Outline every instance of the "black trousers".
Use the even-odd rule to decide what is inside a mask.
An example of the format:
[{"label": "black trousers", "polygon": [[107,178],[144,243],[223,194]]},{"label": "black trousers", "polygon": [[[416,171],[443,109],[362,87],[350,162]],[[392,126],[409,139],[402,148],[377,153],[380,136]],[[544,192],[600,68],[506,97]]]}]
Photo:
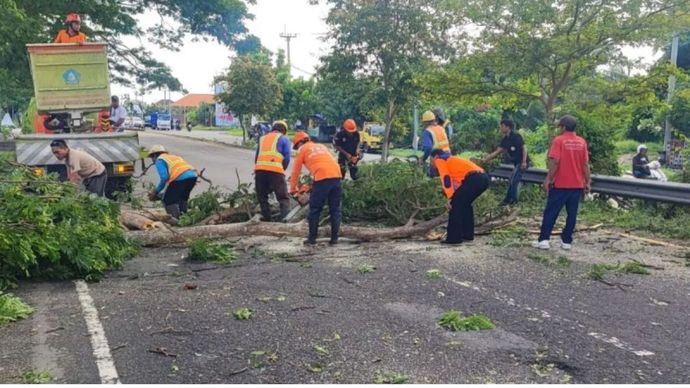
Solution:
[{"label": "black trousers", "polygon": [[338,159],[338,160],[338,161],[343,179],[345,179],[346,172],[349,170],[350,176],[352,180],[357,180],[358,174],[358,169],[357,165],[353,165],[349,163],[345,157],[341,153]]},{"label": "black trousers", "polygon": [[87,191],[95,194],[101,197],[105,196],[105,189],[107,181],[107,173],[105,170],[103,173],[97,176],[90,177],[83,180],[83,184],[86,190]]},{"label": "black trousers", "polygon": [[284,175],[279,173],[266,171],[255,171],[255,185],[257,197],[261,210],[263,221],[270,222],[272,217],[269,201],[269,195],[275,192],[276,199],[280,205],[281,220],[288,214],[290,206],[290,199],[286,181]]},{"label": "black trousers", "polygon": [[308,222],[309,224],[309,233],[308,240],[314,242],[318,235],[318,227],[320,216],[324,206],[328,203],[331,228],[331,241],[337,242],[342,215],[341,211],[342,185],[341,179],[335,179],[326,179],[315,182],[312,187],[312,192],[310,197]]},{"label": "black trousers", "polygon": [[447,236],[446,241],[453,243],[459,243],[463,241],[472,241],[474,238],[474,221],[473,202],[488,188],[490,181],[489,176],[485,173],[472,173],[466,176],[460,187],[455,192],[451,201],[451,209],[447,229]]},{"label": "black trousers", "polygon": [[180,213],[185,213],[188,209],[188,201],[192,190],[196,184],[198,178],[193,178],[187,179],[180,181],[174,181],[169,184],[164,194],[163,201],[166,207],[178,205]]}]

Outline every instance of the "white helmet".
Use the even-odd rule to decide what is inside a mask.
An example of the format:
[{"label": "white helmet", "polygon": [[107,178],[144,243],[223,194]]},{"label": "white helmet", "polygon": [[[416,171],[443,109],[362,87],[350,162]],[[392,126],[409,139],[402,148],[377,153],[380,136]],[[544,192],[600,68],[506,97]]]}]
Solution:
[{"label": "white helmet", "polygon": [[160,145],[155,145],[150,148],[148,155],[150,157],[155,154],[166,153],[168,153],[167,152],[164,146]]}]

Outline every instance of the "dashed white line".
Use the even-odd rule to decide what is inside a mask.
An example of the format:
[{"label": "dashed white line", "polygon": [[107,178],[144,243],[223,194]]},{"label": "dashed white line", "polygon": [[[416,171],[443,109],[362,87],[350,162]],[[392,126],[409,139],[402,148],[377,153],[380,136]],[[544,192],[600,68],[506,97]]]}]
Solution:
[{"label": "dashed white line", "polygon": [[118,374],[114,364],[106,336],[102,325],[99,319],[98,312],[90,295],[87,284],[84,281],[80,280],[75,282],[77,292],[91,342],[100,378],[102,384],[119,384]]}]

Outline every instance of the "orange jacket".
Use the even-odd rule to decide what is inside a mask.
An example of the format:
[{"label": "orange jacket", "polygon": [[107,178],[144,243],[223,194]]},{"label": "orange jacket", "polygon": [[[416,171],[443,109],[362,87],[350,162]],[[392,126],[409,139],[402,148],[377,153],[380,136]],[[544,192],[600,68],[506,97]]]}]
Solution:
[{"label": "orange jacket", "polygon": [[260,137],[260,146],[256,161],[255,171],[266,171],[284,174],[285,172],[283,165],[284,157],[278,150],[278,142],[283,135],[278,132],[271,132]]},{"label": "orange jacket", "polygon": [[327,179],[342,178],[340,167],[336,160],[325,145],[312,142],[306,142],[300,149],[294,162],[292,173],[290,179],[290,192],[296,192],[303,164],[314,178],[312,179],[316,182]]},{"label": "orange jacket", "polygon": [[462,184],[467,175],[472,172],[484,172],[483,169],[471,161],[456,156],[452,156],[445,160],[438,158],[435,159],[435,165],[438,170],[444,192],[447,198],[451,199],[456,191]]},{"label": "orange jacket", "polygon": [[80,32],[73,36],[69,35],[66,30],[60,30],[55,39],[54,43],[85,43],[87,39],[86,35]]},{"label": "orange jacket", "polygon": [[447,152],[451,152],[450,144],[445,130],[442,126],[434,125],[425,129],[431,134],[433,142],[433,146],[432,150],[438,149]]},{"label": "orange jacket", "polygon": [[169,178],[165,184],[168,185],[173,182],[182,174],[187,171],[196,169],[180,157],[169,154],[161,154],[158,159],[164,160],[168,167]]}]

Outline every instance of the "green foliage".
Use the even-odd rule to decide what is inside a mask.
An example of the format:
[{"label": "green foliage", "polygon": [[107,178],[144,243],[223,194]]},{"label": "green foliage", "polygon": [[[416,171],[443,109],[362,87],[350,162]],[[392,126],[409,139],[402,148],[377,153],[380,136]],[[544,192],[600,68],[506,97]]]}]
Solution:
[{"label": "green foliage", "polygon": [[650,273],[643,265],[642,263],[636,261],[632,261],[626,263],[620,267],[620,272],[631,274],[649,275]]},{"label": "green foliage", "polygon": [[11,294],[6,294],[0,291],[0,326],[7,323],[27,318],[35,310],[26,304],[19,298]]},{"label": "green foliage", "polygon": [[493,231],[491,235],[490,245],[500,247],[514,247],[519,246],[528,238],[528,232],[525,227],[517,225],[513,225]]},{"label": "green foliage", "polygon": [[374,266],[369,264],[363,264],[358,268],[358,272],[361,274],[373,273],[378,269]]},{"label": "green foliage", "polygon": [[553,138],[552,131],[548,125],[541,125],[532,130],[525,130],[521,131],[523,137],[530,157],[533,161],[535,154],[538,154],[548,152],[552,138]]},{"label": "green foliage", "polygon": [[426,271],[426,275],[425,275],[427,279],[439,279],[443,277],[443,274],[440,270],[436,269],[433,269]]},{"label": "green foliage", "polygon": [[189,211],[181,217],[178,224],[181,226],[189,226],[194,225],[214,214],[221,211],[226,208],[237,208],[242,210],[229,219],[232,222],[248,221],[249,215],[256,205],[256,197],[250,183],[240,183],[235,191],[228,193],[222,191],[217,187],[211,187],[206,191],[193,198],[189,202]]},{"label": "green foliage", "polygon": [[30,371],[23,374],[22,377],[25,384],[45,384],[50,383],[53,379],[49,372],[44,372]]},{"label": "green foliage", "polygon": [[389,225],[403,225],[413,216],[420,220],[428,220],[441,214],[444,210],[445,199],[442,193],[439,181],[427,178],[422,168],[410,163],[399,161],[395,161],[388,163],[365,164],[360,167],[359,177],[357,181],[344,181],[343,214],[348,222],[357,221],[369,221],[378,222]]},{"label": "green foliage", "polygon": [[688,88],[677,92],[674,96],[670,117],[673,127],[686,136],[690,136],[690,88]]},{"label": "green foliage", "polygon": [[577,126],[576,130],[577,134],[585,139],[588,144],[591,166],[593,172],[598,174],[620,176],[620,170],[615,149],[615,139],[605,117],[598,117],[586,112],[578,112],[573,115],[577,118]]},{"label": "green foliage", "polygon": [[236,310],[233,313],[234,318],[238,320],[248,320],[252,318],[253,316],[253,312],[251,309],[247,308],[240,308]]},{"label": "green foliage", "polygon": [[189,243],[188,260],[205,262],[212,261],[221,264],[228,264],[234,261],[238,258],[238,254],[230,247],[224,245],[211,243],[210,241],[203,239],[195,240]]},{"label": "green foliage", "polygon": [[376,370],[373,382],[375,384],[409,384],[409,377],[401,373],[389,371]]},{"label": "green foliage", "polygon": [[606,264],[593,264],[588,272],[587,277],[592,280],[603,280],[607,272],[617,268],[617,266]]},{"label": "green foliage", "polygon": [[501,135],[499,129],[499,125],[501,118],[501,112],[495,109],[491,109],[484,111],[480,111],[473,109],[459,109],[451,113],[452,122],[458,123],[455,127],[455,131],[451,141],[451,147],[454,152],[458,153],[469,150],[480,150],[486,152],[490,152],[496,149],[500,142]]},{"label": "green foliage", "polygon": [[119,214],[118,205],[105,199],[77,192],[73,185],[59,182],[53,177],[35,177],[30,171],[23,169],[14,169],[0,174],[3,180],[0,187],[0,257],[4,258],[0,263],[0,290],[13,285],[18,277],[29,277],[55,279],[84,278],[88,280],[98,280],[107,269],[120,267],[124,259],[133,254],[136,250],[126,239],[118,220]]},{"label": "green foliage", "polygon": [[453,331],[474,331],[487,330],[495,328],[495,324],[485,315],[474,315],[467,317],[463,317],[459,311],[451,310],[446,312],[439,318],[438,323],[440,326]]},{"label": "green foliage", "polygon": [[36,115],[38,114],[37,108],[37,104],[35,98],[31,98],[27,107],[23,115],[22,126],[22,133],[27,134],[31,134],[35,132],[35,128],[34,127]]}]

